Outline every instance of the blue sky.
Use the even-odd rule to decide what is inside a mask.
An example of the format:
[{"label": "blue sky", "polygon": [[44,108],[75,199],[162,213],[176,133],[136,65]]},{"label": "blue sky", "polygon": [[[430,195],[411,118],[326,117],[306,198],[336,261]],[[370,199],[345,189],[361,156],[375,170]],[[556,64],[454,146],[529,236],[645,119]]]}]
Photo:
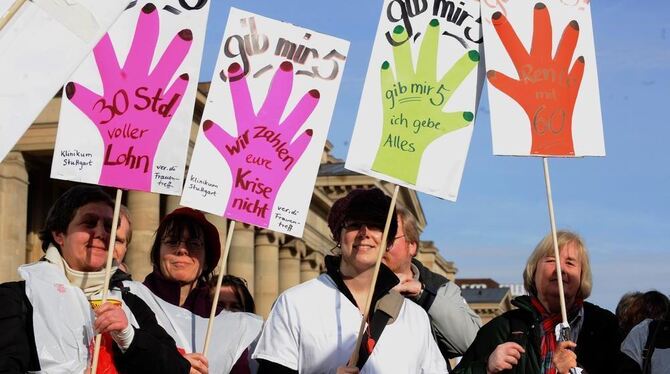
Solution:
[{"label": "blue sky", "polygon": [[[607,157],[601,158],[567,159],[549,159],[556,216],[558,227],[576,231],[583,236],[590,251],[594,278],[594,289],[590,301],[613,310],[621,295],[627,291],[655,289],[670,294],[670,218],[670,170],[667,144],[670,140],[670,17],[670,3],[666,0],[603,0],[592,2],[592,8]],[[428,223],[422,239],[435,241],[445,258],[456,263],[459,277],[490,277],[502,283],[521,283],[521,273],[527,257],[537,242],[550,230],[541,158],[493,157],[492,152],[487,94],[484,90],[457,203],[453,203],[422,194],[420,196]],[[348,40],[351,46],[329,135],[336,157],[345,158],[354,124],[381,6],[382,0],[284,0],[213,0],[200,79],[205,82],[211,78],[230,6],[288,22]]]}]

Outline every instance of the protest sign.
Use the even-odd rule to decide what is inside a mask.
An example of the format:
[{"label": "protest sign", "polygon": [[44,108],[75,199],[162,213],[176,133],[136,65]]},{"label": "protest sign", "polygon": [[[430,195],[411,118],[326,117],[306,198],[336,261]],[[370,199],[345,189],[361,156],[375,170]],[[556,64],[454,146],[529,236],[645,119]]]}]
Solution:
[{"label": "protest sign", "polygon": [[486,56],[486,64],[493,144],[493,151],[495,155],[542,156],[604,156],[605,152],[592,25],[589,0],[546,0],[538,3],[521,1],[491,4],[482,1],[482,14]]},{"label": "protest sign", "polygon": [[228,20],[220,52],[185,184],[181,204],[239,221],[297,236],[302,234],[348,50],[348,42],[303,28],[232,8]]},{"label": "protest sign", "polygon": [[471,137],[480,90],[483,83],[483,71],[478,69],[482,42],[479,14],[479,2],[474,0],[457,2],[438,0],[407,2],[387,0],[384,2],[364,87],[355,127],[345,167],[352,170],[450,200],[456,199]]},{"label": "protest sign", "polygon": [[51,177],[127,189],[178,195],[181,191],[206,27],[209,2],[205,0],[196,3],[179,0],[139,1],[125,11],[117,22],[95,47],[92,54],[75,73],[64,89],[60,121],[54,154]]},{"label": "protest sign", "polygon": [[[82,0],[75,1],[51,0],[35,0],[26,2],[5,18],[8,22],[0,30],[0,104],[0,161],[4,158],[47,104],[130,2],[130,0],[116,1]],[[13,8],[16,0],[0,0],[0,17]]]}]

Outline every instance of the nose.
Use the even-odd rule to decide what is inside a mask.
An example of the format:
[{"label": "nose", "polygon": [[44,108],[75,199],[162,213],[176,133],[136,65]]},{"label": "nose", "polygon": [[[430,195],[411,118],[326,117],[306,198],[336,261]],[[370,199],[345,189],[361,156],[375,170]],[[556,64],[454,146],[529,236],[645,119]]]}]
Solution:
[{"label": "nose", "polygon": [[363,237],[369,236],[368,235],[370,230],[366,224],[362,224],[358,231],[358,236]]},{"label": "nose", "polygon": [[186,241],[182,241],[184,240],[178,242],[178,245],[176,249],[176,254],[179,255],[188,255],[189,253],[189,252]]},{"label": "nose", "polygon": [[110,237],[110,227],[108,227],[102,219],[99,219],[94,229],[94,233],[95,237],[102,239],[107,245]]}]

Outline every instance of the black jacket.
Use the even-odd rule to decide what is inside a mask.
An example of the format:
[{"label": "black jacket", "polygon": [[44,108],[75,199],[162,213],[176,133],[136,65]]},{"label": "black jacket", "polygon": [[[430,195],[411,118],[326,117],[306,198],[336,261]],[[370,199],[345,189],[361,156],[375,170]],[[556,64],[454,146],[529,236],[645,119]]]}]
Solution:
[{"label": "black jacket", "polygon": [[[120,373],[190,373],[190,364],[177,350],[174,340],[159,326],[151,309],[138,297],[132,294],[126,289],[122,289],[123,300],[132,312],[140,327],[135,330],[134,340],[124,354],[114,344],[114,358],[117,369]],[[32,318],[32,306],[25,294],[25,281],[4,283],[0,285],[0,332],[0,373],[22,373],[41,370],[36,349]],[[121,281],[128,279],[125,273],[119,271],[113,275],[111,284],[119,286]]]},{"label": "black jacket", "polygon": [[[512,301],[519,309],[509,311],[495,318],[481,328],[475,340],[465,354],[459,364],[455,369],[455,373],[486,373],[488,357],[498,345],[510,341],[514,341],[521,344],[526,351],[522,356],[520,361],[509,373],[540,373],[540,348],[542,332],[541,317],[532,307],[528,296],[520,296]],[[584,312],[583,323],[577,341],[576,351],[578,366],[584,369],[588,374],[613,373],[618,367],[622,358],[620,347],[623,338],[616,319],[612,313],[593,304],[584,301]],[[523,337],[512,340],[511,333],[511,326],[524,332]]]}]

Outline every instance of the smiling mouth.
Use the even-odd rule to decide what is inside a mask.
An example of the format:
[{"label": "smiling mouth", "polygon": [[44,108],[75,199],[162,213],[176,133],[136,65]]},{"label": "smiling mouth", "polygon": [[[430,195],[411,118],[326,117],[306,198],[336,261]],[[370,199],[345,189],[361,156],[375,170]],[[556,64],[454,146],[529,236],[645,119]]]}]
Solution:
[{"label": "smiling mouth", "polygon": [[362,249],[366,250],[375,249],[376,247],[375,245],[361,244],[357,245],[354,245],[353,248],[356,249]]},{"label": "smiling mouth", "polygon": [[172,262],[174,263],[170,263],[174,266],[179,267],[183,267],[191,265],[189,264],[191,263],[179,262]]}]

